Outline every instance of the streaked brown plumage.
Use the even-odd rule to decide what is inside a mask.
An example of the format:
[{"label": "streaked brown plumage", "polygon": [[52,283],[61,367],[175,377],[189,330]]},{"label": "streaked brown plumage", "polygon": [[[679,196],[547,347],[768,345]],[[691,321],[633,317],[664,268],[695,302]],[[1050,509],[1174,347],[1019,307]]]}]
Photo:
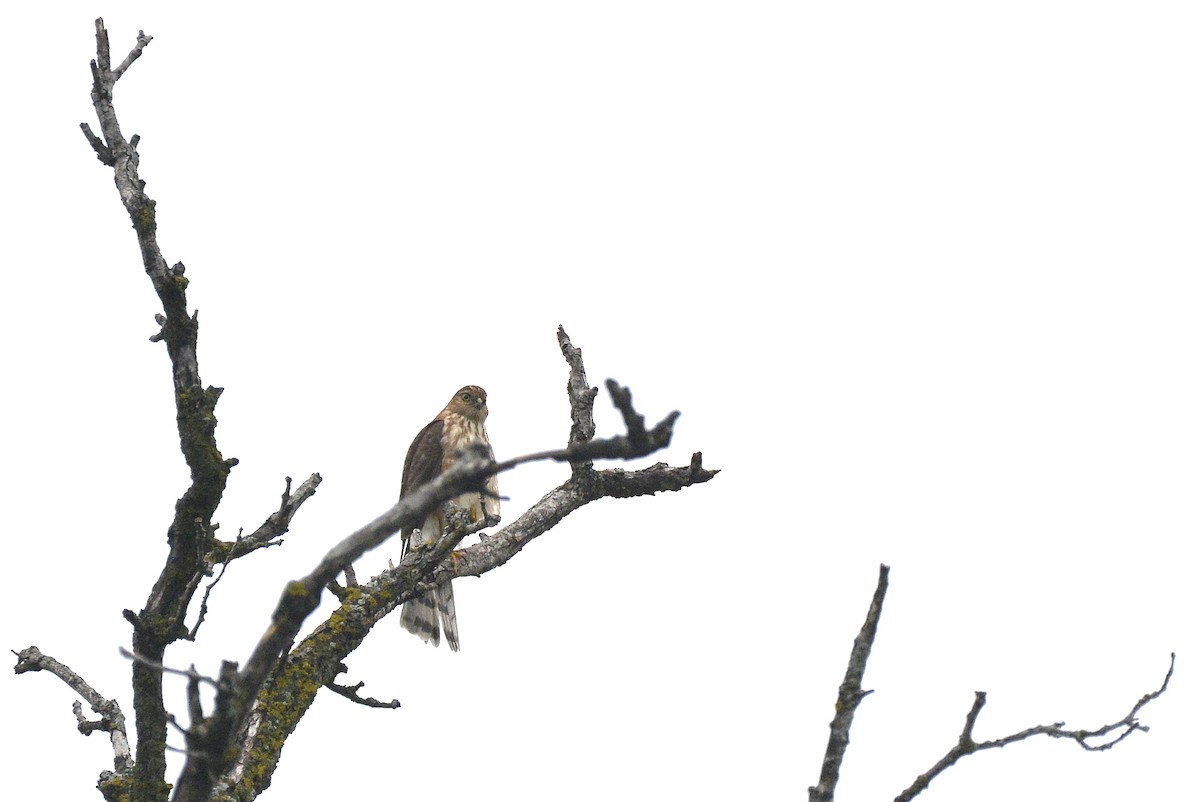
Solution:
[{"label": "streaked brown plumage", "polygon": [[[485,426],[487,393],[479,386],[469,385],[458,390],[439,414],[419,432],[408,449],[403,470],[401,498],[437,477],[454,463],[458,451],[475,442],[484,443],[491,450]],[[451,583],[447,582],[403,605],[400,618],[402,627],[435,646],[439,645],[442,630],[451,649],[457,652],[459,644],[455,607]],[[476,492],[463,494],[452,500],[455,504],[468,510],[472,521],[499,516],[498,483],[493,475],[486,481],[484,494]],[[422,548],[439,540],[446,529],[446,523],[440,509],[429,514],[421,528],[405,534],[405,553],[410,548]]]}]

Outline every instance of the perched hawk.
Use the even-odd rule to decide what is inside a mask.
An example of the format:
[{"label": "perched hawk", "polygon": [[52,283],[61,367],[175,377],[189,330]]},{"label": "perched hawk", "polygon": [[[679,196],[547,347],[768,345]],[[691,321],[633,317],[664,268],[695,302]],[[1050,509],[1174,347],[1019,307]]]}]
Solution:
[{"label": "perched hawk", "polygon": [[[469,385],[458,390],[439,414],[418,433],[407,452],[403,470],[401,498],[443,473],[454,463],[458,451],[473,443],[484,443],[492,453],[484,423],[488,414],[485,391],[477,386]],[[450,649],[457,652],[459,644],[455,607],[451,583],[447,582],[403,605],[399,622],[404,628],[435,646],[440,644],[440,630],[444,630]],[[472,523],[486,517],[499,517],[498,481],[494,475],[486,481],[484,493],[475,492],[463,494],[452,500],[455,504],[468,510]],[[428,514],[422,528],[406,534],[404,552],[437,543],[447,527],[440,508]]]}]

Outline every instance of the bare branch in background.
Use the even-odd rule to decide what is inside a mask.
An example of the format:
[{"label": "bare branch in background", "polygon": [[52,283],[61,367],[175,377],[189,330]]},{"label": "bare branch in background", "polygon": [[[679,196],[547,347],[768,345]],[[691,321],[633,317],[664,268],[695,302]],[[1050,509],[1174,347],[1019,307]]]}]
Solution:
[{"label": "bare branch in background", "polygon": [[[913,784],[895,798],[895,802],[909,802],[928,787],[932,780],[963,757],[992,748],[998,748],[1039,735],[1055,738],[1073,740],[1086,751],[1106,751],[1136,731],[1148,731],[1148,727],[1139,722],[1137,715],[1144,706],[1164,693],[1173,674],[1175,654],[1172,653],[1169,667],[1159,688],[1142,696],[1124,718],[1091,730],[1067,730],[1064,722],[1034,726],[1005,737],[981,742],[975,741],[973,735],[975,725],[986,702],[986,692],[977,692],[957,743],[930,769],[917,777]],[[1117,737],[1109,737],[1118,732]]]},{"label": "bare branch in background", "polygon": [[[1170,666],[1159,689],[1142,696],[1124,718],[1091,730],[1068,730],[1062,722],[1032,727],[1002,738],[981,742],[974,741],[973,732],[978,718],[986,702],[986,693],[977,692],[956,745],[928,771],[918,776],[912,785],[895,798],[895,802],[908,802],[925,790],[933,779],[965,756],[983,750],[1002,747],[1037,735],[1071,739],[1087,751],[1103,751],[1111,748],[1135,731],[1148,731],[1148,727],[1140,723],[1137,716],[1141,709],[1166,691],[1173,672],[1175,655],[1171,654]],[[831,731],[818,784],[808,789],[810,802],[832,802],[844,758],[850,742],[850,731],[858,704],[873,691],[862,689],[862,681],[877,629],[888,585],[889,567],[881,564],[877,587],[865,621],[854,643],[844,679],[839,689],[834,718],[830,724]]]},{"label": "bare branch in background", "polygon": [[841,765],[850,742],[850,730],[858,704],[872,691],[863,691],[862,682],[878,626],[884,600],[888,586],[889,566],[881,565],[876,589],[865,621],[854,643],[844,679],[839,689],[834,718],[830,724],[830,736],[823,762],[818,784],[808,789],[810,802],[831,802],[839,778]]}]

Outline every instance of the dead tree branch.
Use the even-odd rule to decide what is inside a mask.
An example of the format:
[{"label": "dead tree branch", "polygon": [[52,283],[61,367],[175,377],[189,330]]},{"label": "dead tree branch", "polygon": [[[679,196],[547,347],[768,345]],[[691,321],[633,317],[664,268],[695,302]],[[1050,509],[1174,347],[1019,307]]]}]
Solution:
[{"label": "dead tree branch", "polygon": [[[1122,719],[1091,730],[1068,730],[1063,722],[1031,727],[1008,736],[983,742],[974,741],[973,733],[977,720],[986,702],[986,692],[977,692],[957,743],[930,769],[916,778],[912,785],[895,798],[895,802],[908,802],[927,788],[932,780],[963,757],[987,749],[998,748],[1038,735],[1073,740],[1087,751],[1103,751],[1111,748],[1135,731],[1148,731],[1148,727],[1140,723],[1137,717],[1142,708],[1165,692],[1173,673],[1175,656],[1172,652],[1170,665],[1159,689],[1142,696]],[[818,784],[808,789],[810,802],[832,802],[842,763],[850,741],[849,735],[858,703],[873,691],[862,690],[862,680],[877,629],[888,584],[889,566],[881,565],[877,587],[866,619],[854,643],[844,680],[839,689],[834,718],[830,724],[831,732]]]},{"label": "dead tree branch", "polygon": [[[119,65],[113,68],[108,34],[101,18],[95,21],[96,59],[91,62],[92,81],[91,98],[99,125],[99,135],[86,123],[80,124],[84,135],[102,163],[113,169],[116,188],[134,229],[144,269],[160,301],[162,312],[154,317],[161,328],[151,340],[165,343],[170,363],[180,447],[192,480],[176,504],[174,517],[167,529],[169,556],[140,613],[125,612],[133,627],[132,652],[140,657],[132,665],[136,738],[136,760],[123,762],[116,771],[129,774],[125,795],[137,800],[165,800],[171,787],[165,780],[166,730],[169,720],[163,698],[161,664],[168,645],[189,635],[184,622],[187,609],[207,571],[226,558],[214,536],[213,516],[225,490],[228,474],[238,460],[222,456],[217,445],[215,408],[222,389],[202,384],[196,353],[198,314],[188,312],[185,269],[181,262],[170,268],[157,243],[155,203],[145,192],[145,182],[139,178],[138,136],[125,137],[113,106],[113,89],[153,39],[139,31],[134,47]],[[315,476],[280,511],[262,536],[264,544],[283,530],[320,478]],[[251,546],[261,547],[252,535]]]},{"label": "dead tree branch", "polygon": [[877,629],[888,584],[889,567],[881,564],[877,586],[866,618],[859,634],[855,639],[844,679],[839,689],[834,718],[830,724],[830,735],[818,784],[808,789],[810,802],[831,802],[850,740],[850,730],[858,704],[872,691],[863,691],[862,681]]},{"label": "dead tree branch", "polygon": [[401,707],[399,700],[394,699],[389,702],[383,702],[372,697],[363,697],[358,692],[363,688],[365,683],[361,681],[352,686],[347,686],[332,682],[325,685],[329,690],[358,704],[368,707],[382,709],[397,709]]},{"label": "dead tree branch", "polygon": [[[561,324],[558,329],[558,337],[560,348],[569,366],[569,374],[567,390],[570,406],[570,412],[572,423],[567,447],[582,447],[595,437],[595,425],[593,417],[593,406],[598,390],[588,383],[582,357],[582,350],[572,345]],[[590,460],[572,464],[573,471],[585,471],[591,468]]]},{"label": "dead tree branch", "polygon": [[15,653],[18,659],[13,672],[17,674],[38,671],[45,671],[59,678],[80,696],[100,718],[100,722],[90,722],[84,718],[79,701],[72,705],[81,734],[88,735],[94,730],[108,731],[114,754],[114,772],[102,772],[99,788],[108,800],[116,790],[112,783],[114,777],[125,774],[134,767],[124,716],[118,703],[103,696],[70,667],[43,653],[34,645]]},{"label": "dead tree branch", "polygon": [[315,472],[292,492],[292,477],[285,477],[285,489],[282,495],[279,509],[274,512],[254,531],[232,543],[216,541],[209,557],[212,565],[241,557],[260,549],[279,543],[282,536],[288,532],[291,522],[303,503],[315,494],[323,478]]},{"label": "dead tree branch", "polygon": [[[978,718],[986,702],[986,692],[977,691],[971,708],[968,712],[963,729],[956,744],[927,771],[918,776],[912,784],[895,798],[895,802],[909,802],[928,787],[933,779],[952,766],[961,758],[987,749],[998,748],[1039,735],[1061,739],[1071,739],[1086,751],[1106,751],[1136,731],[1149,731],[1148,727],[1139,722],[1137,715],[1144,706],[1164,693],[1173,674],[1175,654],[1172,653],[1169,667],[1159,688],[1142,696],[1123,719],[1089,730],[1067,730],[1064,722],[1035,726],[1001,738],[980,742],[974,740],[973,733]],[[1115,738],[1108,737],[1120,730]]]},{"label": "dead tree branch", "polygon": [[[134,624],[132,652],[160,665],[167,646],[188,633],[183,621],[189,604],[208,566],[203,558],[212,545],[212,517],[223,494],[228,475],[237,460],[222,458],[215,439],[215,407],[222,389],[202,384],[196,354],[198,316],[188,313],[186,295],[187,284],[182,263],[169,268],[156,240],[155,202],[146,195],[139,173],[138,137],[127,140],[120,127],[113,104],[113,87],[151,40],[140,32],[136,45],[116,71],[112,70],[108,35],[102,19],[96,19],[97,59],[92,62],[93,83],[91,97],[100,126],[99,138],[84,124],[84,134],[103,162],[114,168],[114,178],[120,198],[133,224],[143,264],[162,305],[160,340],[165,343],[171,365],[180,445],[193,480],[176,505],[175,516],[167,531],[170,553],[142,611],[131,618]],[[168,717],[162,694],[162,672],[143,662],[133,662],[137,739],[133,781],[135,798],[151,799],[164,797],[168,787],[165,782],[165,742]]]}]

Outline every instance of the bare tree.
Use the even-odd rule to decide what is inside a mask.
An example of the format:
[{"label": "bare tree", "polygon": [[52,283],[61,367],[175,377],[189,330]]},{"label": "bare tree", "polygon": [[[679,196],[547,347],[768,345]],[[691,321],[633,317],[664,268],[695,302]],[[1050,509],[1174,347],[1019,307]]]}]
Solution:
[{"label": "bare tree", "polygon": [[[86,123],[80,127],[101,162],[112,169],[119,196],[132,221],[145,269],[163,306],[153,341],[165,343],[171,365],[180,447],[191,474],[191,484],[178,500],[167,533],[169,554],[141,612],[123,611],[133,630],[130,651],[136,748],[131,748],[124,711],[70,668],[34,646],[18,651],[15,672],[46,671],[66,682],[98,718],[88,719],[79,700],[72,704],[80,733],[107,732],[113,749],[113,768],[101,773],[98,789],[109,802],[253,800],[269,786],[284,744],[323,688],[370,707],[398,707],[361,694],[362,686],[336,683],[346,657],[361,644],[373,626],[405,601],[457,576],[479,576],[504,564],[530,542],[591,501],[677,491],[715,477],[696,452],[687,466],[656,465],[635,471],[597,469],[595,460],[639,458],[669,445],[677,412],[649,428],[634,408],[630,391],[610,379],[606,387],[625,424],[625,434],[597,439],[592,410],[598,391],[588,383],[581,353],[560,326],[557,339],[568,368],[567,398],[572,422],[565,447],[496,462],[484,450],[464,454],[455,466],[337,543],[309,574],[286,585],[255,649],[243,663],[224,662],[215,678],[168,665],[167,648],[183,640],[195,640],[205,619],[209,597],[231,562],[280,541],[304,502],[315,493],[322,479],[315,473],[295,487],[288,477],[278,506],[255,531],[229,542],[217,538],[213,519],[236,461],[222,456],[215,437],[215,408],[222,389],[202,384],[196,353],[198,321],[188,310],[184,264],[168,265],[157,244],[155,201],[146,195],[139,174],[138,136],[124,137],[113,104],[113,88],[152,40],[140,31],[132,51],[114,68],[103,20],[97,20],[92,98],[99,124],[99,135]],[[469,548],[457,549],[463,538],[497,522],[472,522],[449,506],[450,532],[432,548],[409,553],[398,563],[360,585],[353,572],[354,560],[463,492],[480,489],[487,477],[539,459],[570,463],[571,477],[510,523]],[[1092,729],[1068,729],[1063,722],[1035,726],[995,740],[975,741],[974,730],[987,698],[977,691],[962,731],[949,751],[895,798],[909,801],[963,756],[1039,736],[1071,739],[1087,750],[1104,751],[1145,726],[1136,718],[1143,707],[1166,691],[1174,666],[1174,655],[1160,688],[1141,697],[1124,717]],[[809,789],[810,802],[832,801],[858,705],[870,692],[861,687],[888,587],[889,568],[881,565],[878,584],[839,691],[818,783]],[[187,727],[177,723],[163,695],[163,676],[169,672],[186,676]],[[167,733],[172,726],[184,733],[186,762],[174,786],[166,781]],[[338,608],[301,639],[301,629],[327,589],[339,599]],[[201,685],[215,688],[215,699],[206,712],[201,701]],[[198,609],[190,627],[186,614],[195,605]]]},{"label": "bare tree", "polygon": [[[145,269],[163,306],[153,341],[165,343],[170,360],[180,445],[192,482],[177,502],[167,535],[170,552],[141,612],[123,611],[133,630],[131,657],[136,748],[131,750],[124,712],[71,669],[33,646],[19,652],[16,672],[47,670],[71,686],[100,718],[90,722],[75,703],[80,732],[108,731],[114,751],[114,769],[102,773],[98,788],[107,800],[164,800],[253,799],[269,786],[284,743],[324,687],[370,706],[396,706],[359,695],[361,684],[349,688],[333,681],[344,669],[343,660],[361,644],[372,627],[405,601],[457,576],[479,576],[504,564],[530,542],[591,501],[675,491],[711,479],[718,472],[704,468],[698,452],[681,468],[660,463],[637,471],[597,469],[594,460],[643,458],[670,444],[676,411],[650,428],[633,407],[631,391],[610,380],[606,387],[627,428],[624,434],[598,439],[592,415],[597,390],[588,383],[581,354],[561,327],[557,337],[569,370],[567,393],[572,422],[565,447],[495,462],[484,449],[462,455],[453,467],[336,544],[308,575],[287,584],[255,650],[242,664],[224,661],[216,678],[166,665],[168,646],[198,637],[209,595],[228,563],[278,542],[305,501],[314,494],[322,479],[315,473],[294,489],[289,477],[279,506],[256,531],[230,542],[217,539],[213,518],[236,460],[222,457],[215,436],[215,410],[222,388],[202,385],[197,356],[198,318],[188,310],[184,264],[169,266],[156,241],[156,202],[146,195],[139,173],[138,136],[124,137],[113,104],[113,88],[152,40],[140,31],[134,48],[114,67],[104,20],[97,20],[92,93],[100,134],[85,123],[80,127],[101,162],[112,169],[119,196],[132,222]],[[487,477],[539,459],[570,463],[572,475],[519,517],[472,547],[455,550],[464,537],[496,521],[470,522],[450,506],[451,531],[431,548],[411,552],[398,563],[361,585],[354,580],[353,561],[399,531],[415,528],[427,513],[466,491],[480,490]],[[163,673],[187,675],[188,727],[177,724],[163,696]],[[170,726],[182,728],[187,759],[173,789],[166,779],[167,733]],[[341,606],[302,639],[301,628],[327,588],[338,597]],[[201,598],[196,622],[189,628],[185,618],[204,580],[216,573]],[[217,690],[211,709],[204,711],[199,688],[206,683]],[[346,586],[334,581],[345,570]]]}]

